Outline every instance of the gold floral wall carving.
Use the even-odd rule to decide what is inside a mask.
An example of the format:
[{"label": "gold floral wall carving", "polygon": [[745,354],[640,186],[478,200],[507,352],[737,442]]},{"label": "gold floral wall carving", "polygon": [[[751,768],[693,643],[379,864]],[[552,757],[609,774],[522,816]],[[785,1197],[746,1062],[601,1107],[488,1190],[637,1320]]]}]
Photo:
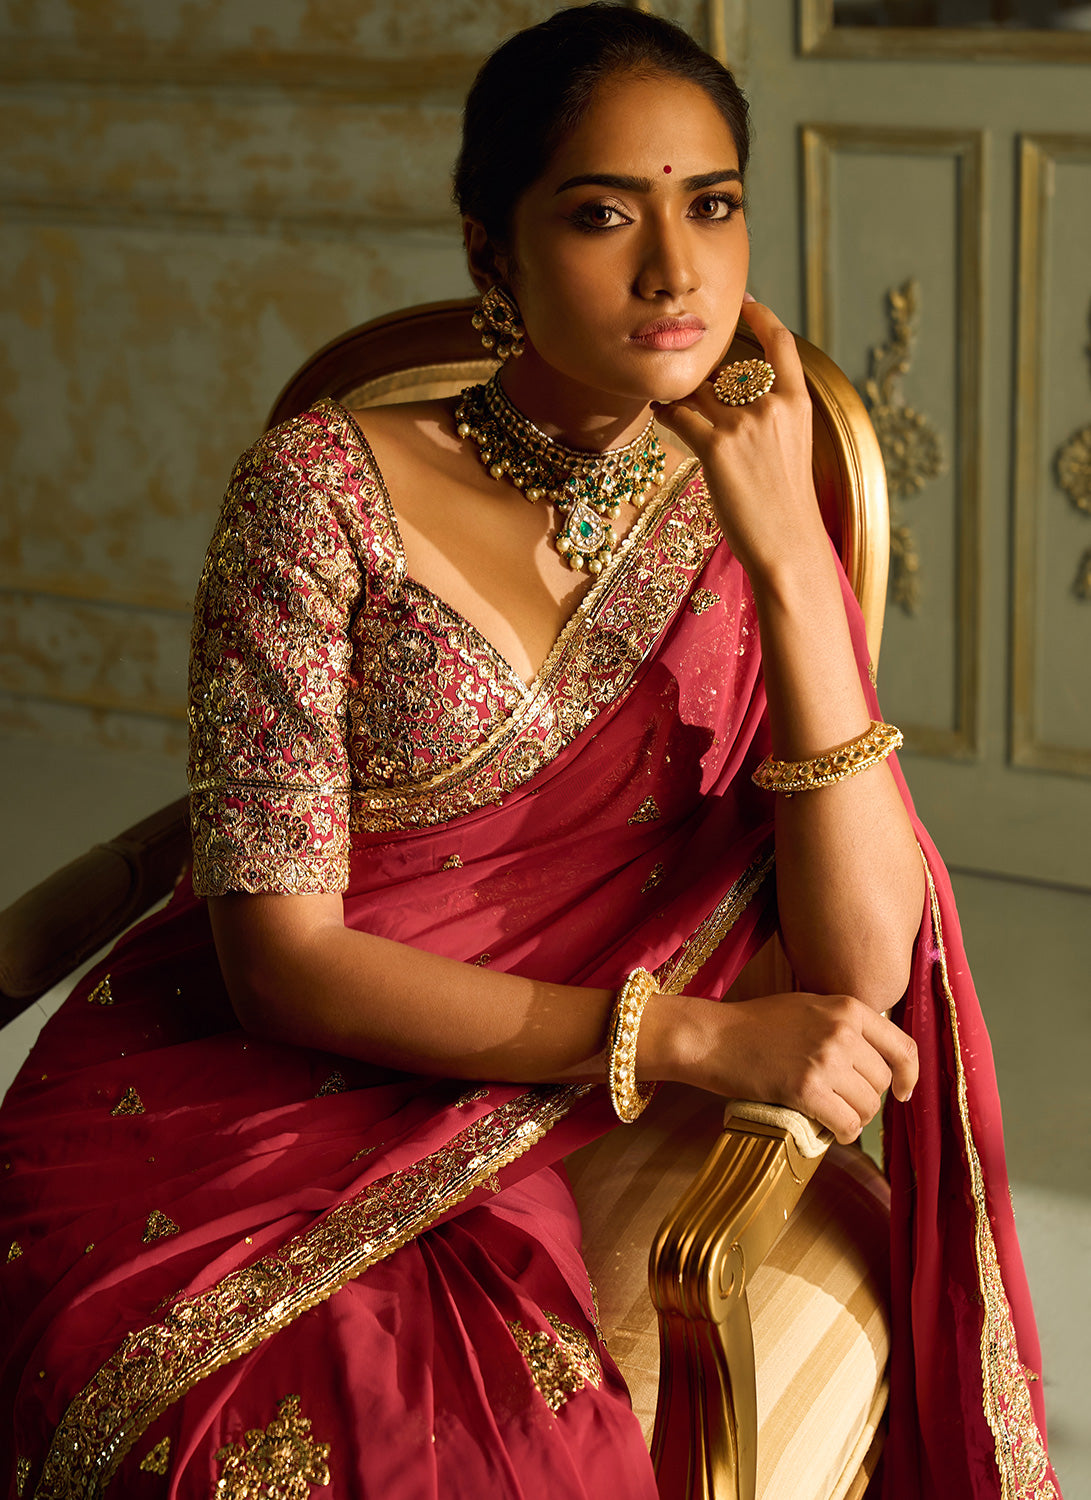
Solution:
[{"label": "gold floral wall carving", "polygon": [[886,293],[890,330],[887,341],[869,350],[869,372],[863,392],[882,451],[888,482],[891,510],[891,557],[889,597],[908,614],[914,614],[919,600],[920,557],[912,529],[901,517],[900,503],[922,490],[927,483],[945,471],[946,462],[940,435],[929,419],[906,402],[901,382],[910,369],[912,351],[917,332],[920,297],[918,282],[912,278]]},{"label": "gold floral wall carving", "polygon": [[[1091,421],[1074,432],[1059,448],[1053,460],[1057,484],[1067,495],[1074,506],[1085,514],[1091,516]],[[1091,547],[1087,547],[1080,560],[1073,583],[1074,594],[1084,600],[1091,600]],[[1091,344],[1086,351],[1091,356]]]}]

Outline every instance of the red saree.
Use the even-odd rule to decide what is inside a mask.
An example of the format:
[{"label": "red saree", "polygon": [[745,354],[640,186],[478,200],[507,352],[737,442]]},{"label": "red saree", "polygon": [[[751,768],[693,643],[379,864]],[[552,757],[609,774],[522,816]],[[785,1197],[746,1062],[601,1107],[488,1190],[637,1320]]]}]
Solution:
[{"label": "red saree", "polygon": [[[187,878],[168,907],[131,932],[49,1023],[0,1112],[10,1253],[4,1274],[2,1471],[16,1496],[136,1495],[305,1496],[323,1482],[345,1496],[421,1497],[655,1495],[651,1466],[619,1377],[601,1343],[561,1157],[612,1125],[602,1088],[451,1084],[261,1042],[238,1029],[223,990],[203,905]],[[269,435],[239,463],[198,594],[192,699],[195,883],[198,890],[343,890],[349,925],[461,960],[555,981],[613,986],[640,963],[658,971],[662,987],[720,997],[775,923],[771,805],[748,776],[767,748],[759,644],[747,579],[718,537],[698,473],[685,471],[644,514],[529,688],[468,624],[408,577],[392,511],[355,423],[329,401]],[[989,1049],[964,964],[946,874],[921,834],[936,893],[923,921],[903,1017],[921,1047],[922,1081],[909,1108],[890,1111],[894,1371],[884,1496],[1055,1497],[1044,1448],[1037,1347],[1011,1219]],[[863,675],[867,653],[847,588]]]}]

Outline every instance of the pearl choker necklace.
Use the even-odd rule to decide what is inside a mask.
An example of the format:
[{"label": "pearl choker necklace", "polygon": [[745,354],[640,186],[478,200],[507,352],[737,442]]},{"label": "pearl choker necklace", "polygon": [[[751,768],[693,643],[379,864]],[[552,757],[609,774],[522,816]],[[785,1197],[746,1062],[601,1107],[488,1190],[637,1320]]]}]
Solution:
[{"label": "pearl choker necklace", "polygon": [[550,438],[510,403],[499,382],[499,370],[486,384],[468,387],[462,392],[455,414],[458,436],[476,442],[479,459],[495,480],[508,479],[532,504],[543,499],[557,506],[562,516],[553,544],[573,569],[599,574],[618,543],[611,523],[626,501],[641,509],[653,488],[663,482],[667,457],[650,421],[638,437],[622,447],[599,452],[572,449]]}]

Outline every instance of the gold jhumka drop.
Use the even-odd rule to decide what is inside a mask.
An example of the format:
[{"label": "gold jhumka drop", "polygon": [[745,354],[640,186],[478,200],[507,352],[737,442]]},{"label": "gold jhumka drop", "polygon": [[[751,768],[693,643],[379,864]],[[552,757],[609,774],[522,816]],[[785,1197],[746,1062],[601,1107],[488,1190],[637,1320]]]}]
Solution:
[{"label": "gold jhumka drop", "polygon": [[639,436],[622,447],[599,452],[572,449],[550,438],[511,404],[502,389],[498,371],[487,384],[468,387],[461,394],[455,415],[458,435],[476,443],[480,460],[495,480],[508,479],[532,504],[543,499],[557,506],[562,515],[553,546],[572,568],[598,575],[618,544],[612,524],[626,501],[641,509],[651,491],[663,481],[667,459],[651,420]]}]

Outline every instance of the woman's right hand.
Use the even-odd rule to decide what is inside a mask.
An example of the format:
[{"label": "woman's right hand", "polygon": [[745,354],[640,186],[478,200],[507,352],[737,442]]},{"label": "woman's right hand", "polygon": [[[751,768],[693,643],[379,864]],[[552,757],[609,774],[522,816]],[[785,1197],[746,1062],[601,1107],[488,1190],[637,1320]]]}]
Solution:
[{"label": "woman's right hand", "polygon": [[841,1143],[851,1143],[879,1110],[882,1093],[889,1087],[902,1102],[909,1098],[918,1077],[917,1047],[911,1038],[892,1022],[852,996],[784,992],[735,1003],[719,1003],[685,997],[659,996],[647,1006],[641,1027],[637,1061],[638,1077],[673,1079],[725,1096],[789,1106],[827,1126]]}]

